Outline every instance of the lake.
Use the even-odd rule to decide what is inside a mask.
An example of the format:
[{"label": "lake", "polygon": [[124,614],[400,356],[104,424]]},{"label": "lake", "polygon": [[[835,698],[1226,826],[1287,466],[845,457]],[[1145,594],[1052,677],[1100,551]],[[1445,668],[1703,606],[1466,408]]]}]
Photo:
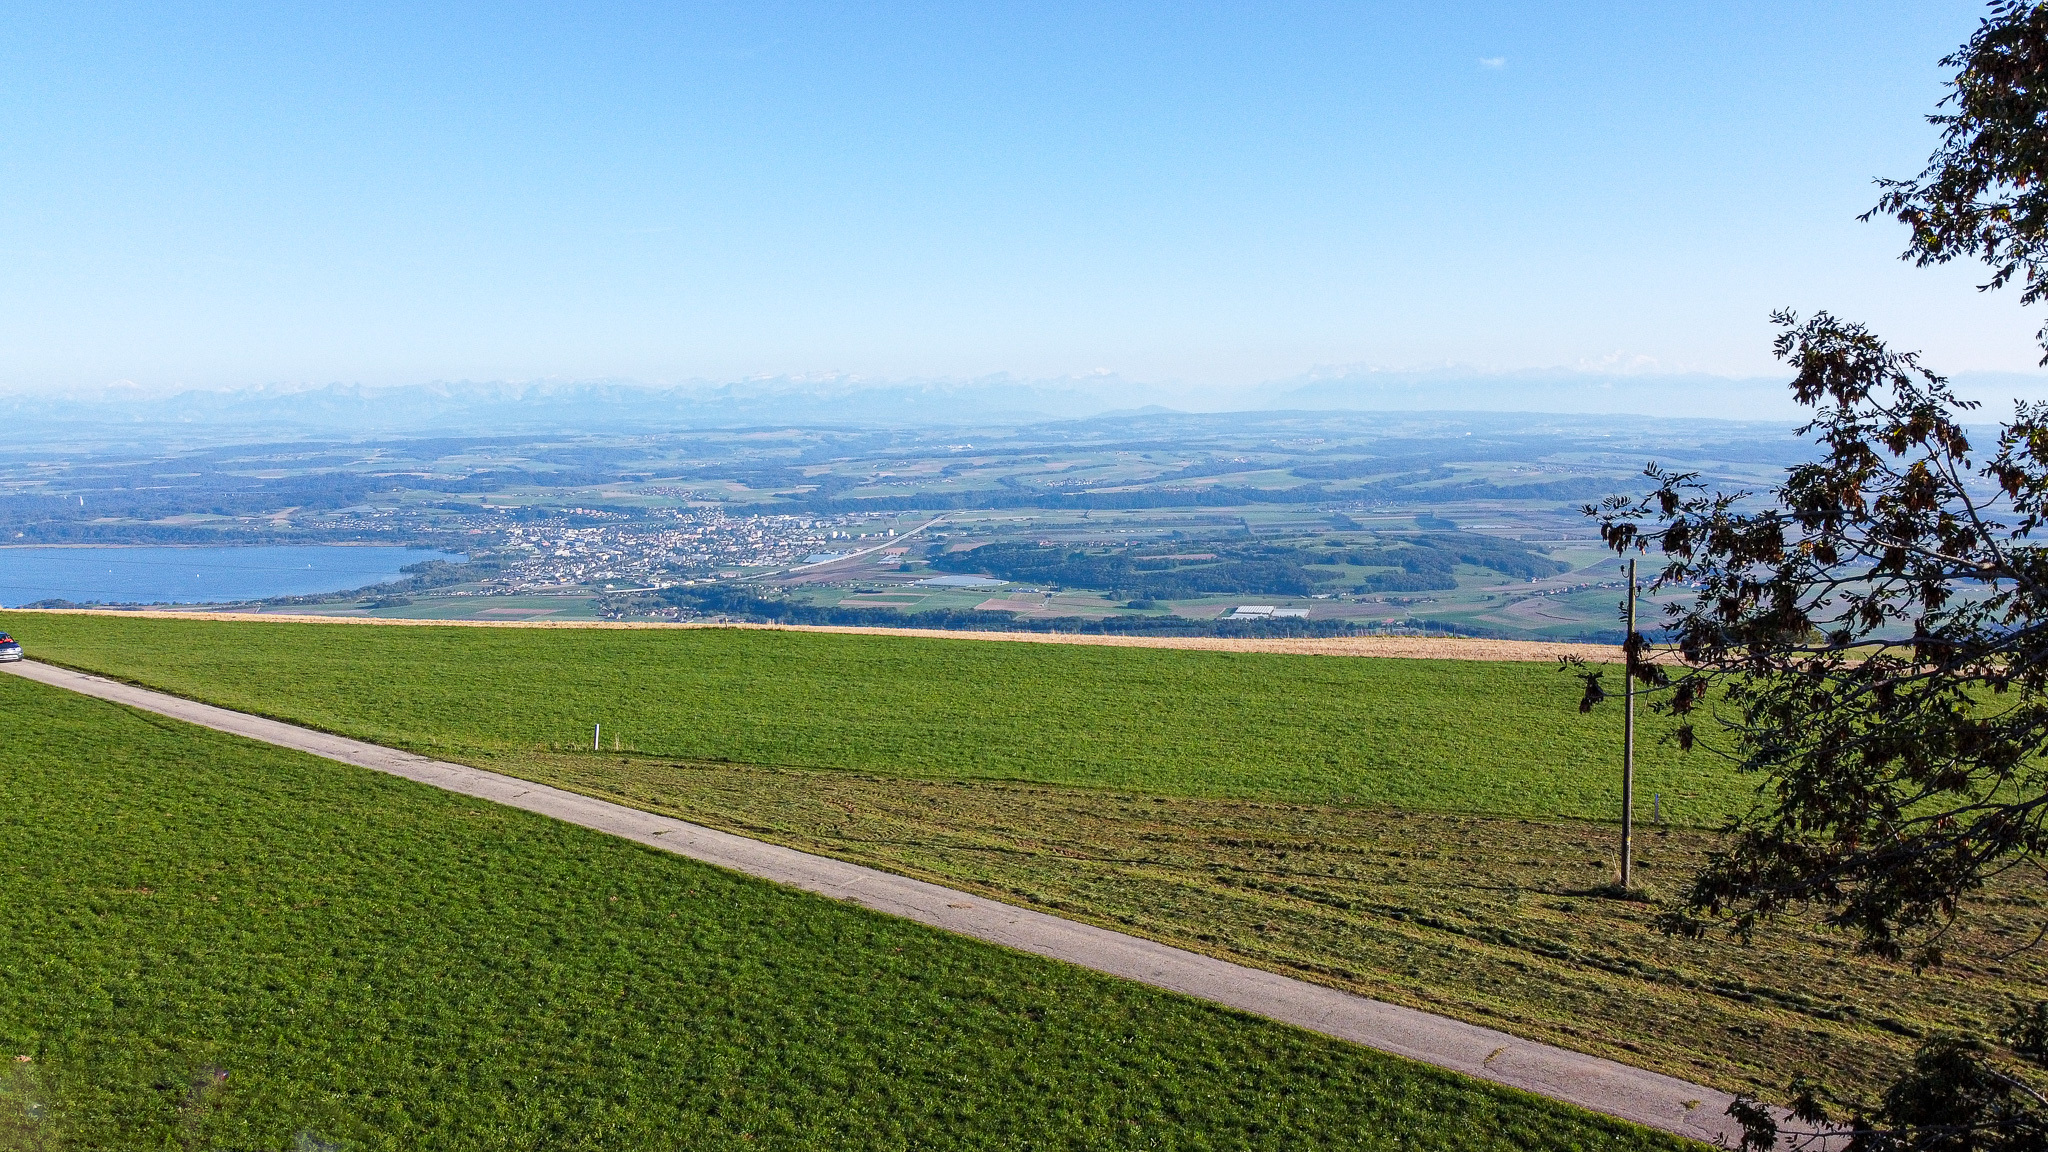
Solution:
[{"label": "lake", "polygon": [[402,567],[430,560],[464,561],[464,556],[444,552],[394,547],[314,546],[194,547],[0,547],[0,606],[16,606],[48,599],[118,603],[213,603],[343,591],[400,578]]}]

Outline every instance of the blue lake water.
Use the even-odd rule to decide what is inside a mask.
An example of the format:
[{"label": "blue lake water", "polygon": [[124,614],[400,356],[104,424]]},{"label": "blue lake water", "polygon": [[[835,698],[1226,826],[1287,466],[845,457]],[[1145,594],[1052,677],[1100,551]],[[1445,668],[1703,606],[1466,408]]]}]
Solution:
[{"label": "blue lake water", "polygon": [[319,546],[185,547],[0,547],[0,605],[15,606],[47,599],[117,603],[212,603],[342,591],[397,579],[405,566],[436,559],[460,562],[466,558],[445,552],[390,547]]}]

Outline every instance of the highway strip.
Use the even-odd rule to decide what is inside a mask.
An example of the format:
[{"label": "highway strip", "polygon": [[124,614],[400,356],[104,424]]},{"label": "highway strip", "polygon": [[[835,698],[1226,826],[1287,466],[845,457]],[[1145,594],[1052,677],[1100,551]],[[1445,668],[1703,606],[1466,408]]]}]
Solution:
[{"label": "highway strip", "polygon": [[1740,1132],[1724,1113],[1732,1096],[1665,1075],[1103,929],[894,874],[747,838],[547,786],[235,711],[56,666],[23,660],[0,668],[33,681],[190,723],[547,816],[724,868],[978,940],[1074,964],[1708,1143],[1738,1141]]},{"label": "highway strip", "polygon": [[780,570],[749,575],[738,579],[757,580],[775,576],[787,575],[838,564],[877,552],[923,532],[944,520],[951,513],[942,513],[929,521],[898,536],[892,537],[870,547],[822,561],[807,563]]}]

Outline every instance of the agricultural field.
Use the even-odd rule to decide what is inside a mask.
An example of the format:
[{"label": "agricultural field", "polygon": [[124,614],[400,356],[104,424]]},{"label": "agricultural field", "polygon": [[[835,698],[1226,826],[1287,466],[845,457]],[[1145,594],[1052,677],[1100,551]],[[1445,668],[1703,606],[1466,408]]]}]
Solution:
[{"label": "agricultural field", "polygon": [[[1616,709],[1580,716],[1574,682],[1550,665],[1292,656],[728,630],[537,630],[402,628],[23,614],[0,617],[39,656],[208,700],[433,754],[944,883],[1738,1090],[1778,1091],[1797,1070],[1829,1066],[1841,1087],[1875,1086],[1928,1034],[1976,1030],[2048,975],[2036,953],[2017,949],[2036,911],[2024,893],[1993,889],[1941,972],[1922,975],[1853,955],[1843,939],[1789,925],[1757,946],[1672,940],[1653,928],[1658,906],[1601,895],[1614,873]],[[1638,863],[1654,894],[1674,895],[1713,844],[1712,828],[1754,796],[1711,755],[1686,757],[1645,738]],[[602,719],[604,749],[593,751],[586,723]]]},{"label": "agricultural field", "polygon": [[0,1052],[0,1144],[21,1149],[136,1147],[271,1149],[1120,1148],[1636,1149],[1680,1146],[1677,1140],[1180,998],[718,871],[571,826],[0,676],[9,739],[0,743]]},{"label": "agricultural field", "polygon": [[[594,724],[603,724],[605,747],[676,758],[861,771],[908,778],[1008,780],[1201,796],[1579,819],[1618,818],[1613,766],[1621,740],[1619,710],[1578,713],[1579,684],[1550,664],[1353,659],[738,630],[547,630],[356,626],[4,612],[0,619],[36,656],[210,701],[430,754],[485,763],[507,754],[588,748]],[[1705,754],[1683,757],[1656,739],[1658,724],[1646,716],[1638,785],[1645,796],[1660,795],[1667,820],[1711,827],[1751,800],[1751,785]]]},{"label": "agricultural field", "polygon": [[[914,781],[867,775],[584,753],[505,757],[496,770],[709,825],[970,890],[996,898],[1733,1090],[1779,1094],[1795,1073],[1825,1067],[1830,1086],[1851,1092],[1879,1089],[1928,1035],[1987,1032],[2009,1003],[2034,997],[2048,979],[2048,956],[2030,948],[2042,904],[2019,883],[2000,883],[1980,898],[1941,969],[1921,973],[1854,954],[1845,938],[1784,922],[1749,946],[1721,937],[1685,942],[1656,930],[1659,903],[1611,899],[1617,834],[1614,824],[1156,795],[994,782]],[[1674,895],[1715,843],[1710,831],[1645,823],[1636,836],[1636,874],[1656,898]]]},{"label": "agricultural field", "polygon": [[[467,557],[381,585],[243,602],[248,610],[422,619],[740,619],[832,624],[1163,631],[1385,631],[1616,642],[1617,567],[1581,510],[1585,503],[1640,488],[1646,461],[1699,470],[1714,485],[1761,490],[1804,451],[1781,425],[1445,413],[1259,412],[1206,414],[1132,413],[1091,419],[880,431],[835,427],[456,437],[367,441],[188,444],[189,423],[157,451],[101,444],[83,427],[0,453],[0,537],[15,544],[409,544]],[[1007,586],[975,590],[920,585],[936,575],[994,573]],[[61,607],[102,593],[48,589],[23,601]],[[1265,604],[1288,614],[1247,623],[1231,610]]]},{"label": "agricultural field", "polygon": [[[1460,517],[1475,513],[1484,526],[1471,527],[1433,511],[1411,514],[1254,509],[1159,509],[1076,513],[959,511],[886,549],[792,572],[758,572],[739,580],[691,582],[605,594],[594,601],[607,619],[738,619],[806,623],[998,628],[1103,623],[1122,631],[1212,632],[1212,622],[1278,631],[1405,631],[1619,642],[1614,613],[1623,572],[1578,510],[1479,504],[1452,507]],[[947,581],[978,581],[974,588],[944,586]],[[1217,510],[1241,513],[1219,525]]]}]

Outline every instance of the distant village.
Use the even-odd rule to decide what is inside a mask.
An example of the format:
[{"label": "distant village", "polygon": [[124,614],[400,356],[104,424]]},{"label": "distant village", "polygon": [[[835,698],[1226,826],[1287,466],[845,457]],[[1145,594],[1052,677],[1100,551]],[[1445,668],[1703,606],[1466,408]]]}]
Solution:
[{"label": "distant village", "polygon": [[828,518],[794,515],[726,515],[714,509],[677,509],[634,518],[578,524],[575,519],[505,525],[503,552],[510,561],[489,588],[507,595],[578,587],[614,590],[657,589],[691,581],[734,576],[828,561],[892,535],[863,516]]}]

